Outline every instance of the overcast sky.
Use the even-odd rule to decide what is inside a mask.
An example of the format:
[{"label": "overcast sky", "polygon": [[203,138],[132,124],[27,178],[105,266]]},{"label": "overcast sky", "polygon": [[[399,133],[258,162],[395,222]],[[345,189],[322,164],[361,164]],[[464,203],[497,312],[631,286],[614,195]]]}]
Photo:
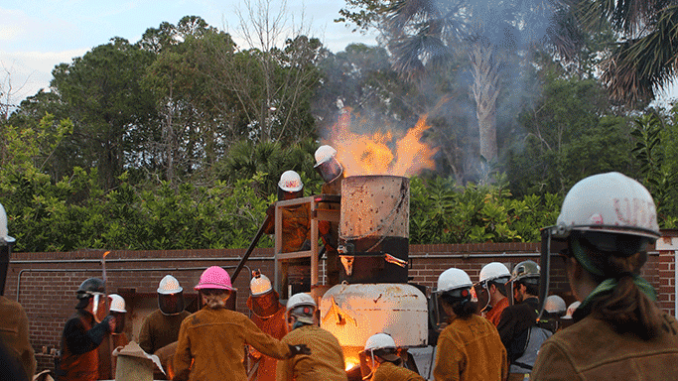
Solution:
[{"label": "overcast sky", "polygon": [[[18,103],[27,96],[33,95],[41,88],[47,88],[52,77],[51,72],[55,65],[71,62],[74,57],[80,57],[96,46],[108,43],[112,37],[122,37],[134,44],[148,28],[156,28],[164,21],[176,25],[183,16],[194,15],[205,19],[208,24],[231,34],[237,43],[241,43],[237,29],[239,21],[235,10],[239,8],[244,12],[244,0],[135,0],[131,1],[103,0],[1,0],[0,9],[0,81],[10,75],[13,96],[11,100]],[[350,28],[332,21],[339,16],[338,12],[346,3],[341,0],[287,0],[287,9],[296,24],[300,23],[300,16],[304,14],[304,24],[310,28],[312,36],[320,38],[325,46],[334,52],[342,51],[350,42],[361,42],[371,45],[376,45],[374,34],[367,36],[352,32]],[[271,10],[277,12],[280,8],[281,0],[272,0]]]},{"label": "overcast sky", "polygon": [[[122,37],[134,44],[148,28],[156,28],[164,21],[176,25],[183,16],[194,15],[202,17],[208,24],[231,34],[236,42],[243,45],[238,33],[239,19],[235,11],[239,8],[244,11],[244,0],[35,0],[1,0],[0,5],[0,89],[8,90],[7,77],[11,80],[11,102],[17,104],[26,97],[34,94],[41,88],[47,88],[52,77],[51,72],[55,65],[62,63],[70,63],[74,57],[79,57],[98,45],[107,44],[112,37]],[[332,21],[339,16],[338,11],[345,6],[345,0],[287,0],[287,11],[298,25],[302,13],[312,36],[320,38],[325,46],[335,53],[344,50],[349,43],[358,42],[375,45],[375,34],[365,35],[351,32],[350,28]],[[674,86],[666,92],[665,98],[676,98],[678,92]],[[271,10],[277,13],[282,0],[271,0]],[[8,100],[3,97],[0,101]]]}]

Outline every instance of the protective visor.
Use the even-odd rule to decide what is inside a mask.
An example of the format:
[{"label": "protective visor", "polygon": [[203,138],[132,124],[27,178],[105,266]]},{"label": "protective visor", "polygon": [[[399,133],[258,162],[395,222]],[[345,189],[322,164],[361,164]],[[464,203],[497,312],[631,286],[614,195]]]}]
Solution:
[{"label": "protective visor", "polygon": [[183,292],[172,294],[158,294],[158,299],[159,307],[162,313],[169,316],[176,315],[184,311],[184,301]]},{"label": "protective visor", "polygon": [[334,156],[333,156],[323,162],[316,165],[314,167],[326,183],[330,183],[340,177],[343,172],[343,168]]},{"label": "protective visor", "polygon": [[9,259],[11,255],[12,249],[12,245],[0,245],[0,296],[4,295],[4,290],[9,263]]}]

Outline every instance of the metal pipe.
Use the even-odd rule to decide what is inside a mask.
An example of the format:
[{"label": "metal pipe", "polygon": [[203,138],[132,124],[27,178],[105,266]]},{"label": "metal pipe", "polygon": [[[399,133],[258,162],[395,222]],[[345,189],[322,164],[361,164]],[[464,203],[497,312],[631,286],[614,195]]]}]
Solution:
[{"label": "metal pipe", "polygon": [[[17,288],[16,301],[19,302],[21,279],[24,272],[98,272],[101,270],[95,269],[37,269],[31,268],[29,269],[24,269],[20,270],[17,276]],[[187,271],[204,270],[209,267],[198,267],[180,268],[174,267],[176,268],[153,268],[131,269],[108,269],[107,272],[137,272],[160,271]],[[221,266],[226,269],[236,268],[236,266]],[[251,278],[251,269],[247,266],[242,266],[247,268]]]},{"label": "metal pipe", "polygon": [[[237,261],[242,259],[242,257],[224,258],[206,258],[202,257],[198,258],[182,257],[184,258],[129,258],[107,259],[106,262],[111,263],[138,262],[142,263],[151,262],[169,262],[173,261],[182,262],[190,261],[194,262],[201,261]],[[71,263],[100,263],[101,259],[78,259],[56,260],[11,260],[10,264],[32,264],[41,263],[48,264]],[[273,260],[275,257],[256,257],[252,260]]]}]

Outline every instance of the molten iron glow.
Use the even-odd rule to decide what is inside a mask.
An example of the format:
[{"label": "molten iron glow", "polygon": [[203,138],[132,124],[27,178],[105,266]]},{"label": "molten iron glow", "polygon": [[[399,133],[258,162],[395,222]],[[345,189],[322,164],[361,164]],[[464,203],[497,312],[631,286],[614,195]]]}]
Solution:
[{"label": "molten iron glow", "polygon": [[[414,175],[427,168],[434,169],[433,155],[438,151],[419,141],[423,134],[430,126],[426,124],[427,115],[422,116],[413,128],[407,131],[405,135],[400,134],[396,135],[392,131],[376,132],[371,135],[362,135],[351,131],[351,125],[352,115],[349,108],[345,108],[338,121],[331,129],[328,144],[334,147],[337,151],[337,160],[344,166],[344,176],[369,175],[384,175],[407,176]],[[366,121],[356,123],[366,125]]]},{"label": "molten iron glow", "polygon": [[359,361],[353,358],[347,358],[345,362],[345,370],[348,371],[359,365]]}]

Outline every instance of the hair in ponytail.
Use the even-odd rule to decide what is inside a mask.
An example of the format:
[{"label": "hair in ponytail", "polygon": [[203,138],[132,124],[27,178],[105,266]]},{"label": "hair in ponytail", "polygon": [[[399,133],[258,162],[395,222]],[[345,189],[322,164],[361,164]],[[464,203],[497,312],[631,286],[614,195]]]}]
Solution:
[{"label": "hair in ponytail", "polygon": [[[641,268],[647,259],[647,253],[643,251],[628,256],[624,256],[617,253],[603,252],[592,253],[589,257],[597,268],[603,269],[603,272],[618,279],[618,284],[611,293],[602,295],[594,300],[592,304],[592,315],[611,324],[617,332],[633,332],[645,340],[655,337],[660,331],[662,322],[659,310],[648,296],[640,290],[634,282],[634,276],[639,274]],[[603,281],[602,277],[594,276],[597,281]]]}]

